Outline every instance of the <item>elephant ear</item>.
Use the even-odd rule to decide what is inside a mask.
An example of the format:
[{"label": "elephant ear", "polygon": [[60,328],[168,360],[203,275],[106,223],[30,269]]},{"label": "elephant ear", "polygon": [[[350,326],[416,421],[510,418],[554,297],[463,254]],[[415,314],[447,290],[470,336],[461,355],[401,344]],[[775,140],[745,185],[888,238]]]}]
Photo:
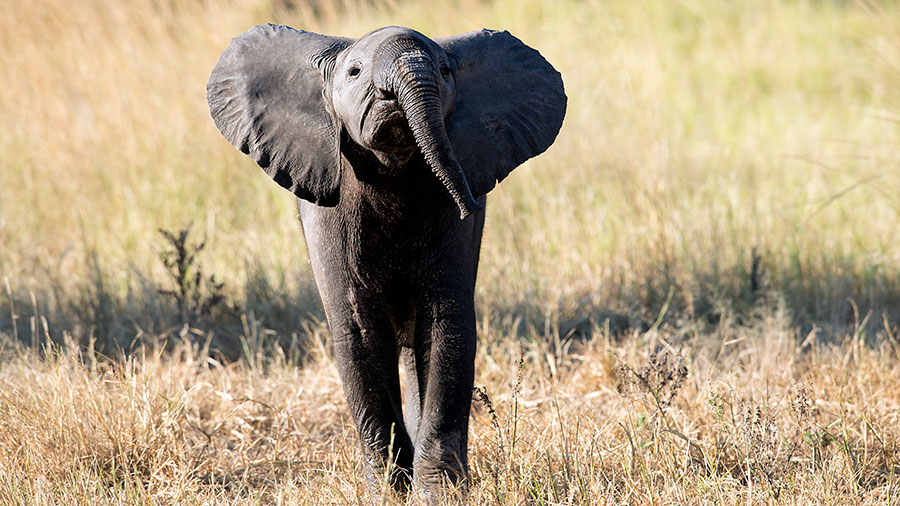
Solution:
[{"label": "elephant ear", "polygon": [[257,162],[261,168],[280,185],[301,198],[320,205],[335,205],[339,197],[340,169],[336,129],[323,95],[326,70],[340,51],[351,44],[353,40],[300,31],[285,26],[268,24],[257,26],[233,39],[213,70],[207,85],[207,99],[212,117],[218,129],[230,143]]},{"label": "elephant ear", "polygon": [[439,45],[458,60],[456,74],[456,99],[453,112],[448,121],[448,133],[456,156],[464,170],[472,193],[479,196],[487,193],[521,163],[543,152],[553,143],[562,124],[566,109],[567,100],[560,74],[537,52],[506,31],[483,30],[435,40]]}]

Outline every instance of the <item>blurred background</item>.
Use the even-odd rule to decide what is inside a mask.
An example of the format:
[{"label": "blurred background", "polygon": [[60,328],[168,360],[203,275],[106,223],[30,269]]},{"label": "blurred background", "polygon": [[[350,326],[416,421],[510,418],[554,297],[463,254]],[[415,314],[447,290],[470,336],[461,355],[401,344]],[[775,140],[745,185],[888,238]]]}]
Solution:
[{"label": "blurred background", "polygon": [[518,169],[490,194],[476,302],[482,339],[546,332],[569,336],[647,327],[659,319],[675,336],[737,325],[775,313],[824,340],[850,328],[878,332],[900,315],[900,8],[894,2],[774,1],[477,0],[417,2],[397,0],[129,0],[38,0],[0,3],[0,334],[28,343],[71,339],[111,355],[146,340],[205,339],[227,356],[239,355],[242,343],[297,343],[324,319],[312,281],[293,198],[220,136],[209,116],[205,98],[206,78],[230,39],[258,23],[272,22],[333,35],[357,37],[386,24],[405,25],[436,38],[486,27],[507,30],[540,51],[562,74],[569,100],[567,119],[553,148]]}]

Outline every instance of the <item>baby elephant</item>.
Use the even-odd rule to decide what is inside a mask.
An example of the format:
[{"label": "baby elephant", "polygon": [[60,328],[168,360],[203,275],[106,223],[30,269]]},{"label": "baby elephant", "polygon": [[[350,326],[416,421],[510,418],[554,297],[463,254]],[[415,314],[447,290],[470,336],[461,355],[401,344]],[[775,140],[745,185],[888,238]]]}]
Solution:
[{"label": "baby elephant", "polygon": [[[473,386],[476,339],[474,292],[487,193],[515,167],[546,150],[556,138],[566,111],[566,99],[560,74],[538,53],[507,32],[485,30],[434,40],[408,28],[385,27],[355,40],[295,30],[286,26],[264,25],[233,39],[213,70],[207,86],[207,98],[215,124],[227,140],[258,163],[270,177],[299,198],[299,212],[314,275],[333,338],[334,351],[346,398],[360,435],[370,484],[379,482],[390,467],[394,489],[404,493],[412,482],[428,495],[439,496],[446,482],[463,485],[467,474],[467,430]],[[398,362],[402,360],[408,380],[405,407],[401,407]]]}]

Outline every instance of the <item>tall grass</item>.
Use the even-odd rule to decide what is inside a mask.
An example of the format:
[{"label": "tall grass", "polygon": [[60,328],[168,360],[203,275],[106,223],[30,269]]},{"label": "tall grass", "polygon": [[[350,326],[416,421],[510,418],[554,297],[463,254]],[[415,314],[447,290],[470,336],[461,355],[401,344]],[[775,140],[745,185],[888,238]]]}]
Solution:
[{"label": "tall grass", "polygon": [[[880,350],[865,345],[860,335],[847,335],[843,345],[822,345],[791,330],[786,315],[772,314],[750,325],[687,341],[687,357],[668,345],[679,336],[657,331],[614,337],[598,328],[594,340],[553,345],[553,335],[538,335],[520,347],[498,342],[487,342],[478,355],[476,384],[481,388],[470,420],[470,504],[894,504],[900,500],[897,421],[898,342],[889,339]],[[0,503],[13,505],[278,504],[417,504],[392,495],[377,500],[366,487],[360,470],[361,454],[324,334],[313,331],[311,353],[298,365],[275,348],[231,365],[209,358],[209,351],[185,338],[168,354],[148,347],[121,362],[102,361],[75,346],[44,348],[40,357],[33,349],[4,341],[0,380]]]},{"label": "tall grass", "polygon": [[[716,503],[897,503],[897,395],[900,279],[900,6],[871,2],[686,0],[674,2],[494,0],[490,1],[158,0],[0,2],[0,380],[0,504],[279,504],[364,503],[371,498],[360,481],[356,440],[340,390],[291,197],[221,138],[208,115],[204,94],[207,75],[230,38],[263,21],[354,38],[386,24],[407,25],[435,37],[487,27],[507,29],[541,52],[564,75],[569,111],[557,142],[548,152],[519,169],[490,194],[477,295],[480,339],[477,383],[485,387],[472,419],[472,502],[478,504]],[[181,229],[190,231],[182,247],[197,258],[181,272],[165,262]]]},{"label": "tall grass", "polygon": [[[309,276],[292,199],[222,140],[209,119],[204,97],[206,75],[229,39],[255,23],[272,21],[333,34],[357,36],[384,24],[409,25],[435,37],[485,27],[506,28],[542,52],[563,74],[570,103],[565,125],[554,148],[521,168],[491,195],[478,295],[486,316],[542,323],[549,313],[575,323],[587,317],[600,324],[607,316],[619,328],[651,322],[672,289],[671,314],[709,321],[744,313],[760,301],[784,300],[798,324],[841,327],[853,323],[853,300],[862,313],[900,315],[899,145],[898,40],[900,9],[833,2],[683,2],[677,3],[493,1],[456,3],[235,1],[223,3],[95,0],[70,4],[45,0],[3,7],[0,153],[0,266],[22,310],[36,294],[37,311],[70,326],[92,311],[99,285],[111,303],[119,338],[134,334],[133,320],[158,329],[167,319],[146,317],[167,277],[158,256],[164,244],[156,229],[178,229],[189,223],[208,241],[203,265],[225,282],[238,306],[273,297],[315,313],[316,301],[289,300],[292,293],[309,293]],[[268,286],[258,298],[245,287]]]}]

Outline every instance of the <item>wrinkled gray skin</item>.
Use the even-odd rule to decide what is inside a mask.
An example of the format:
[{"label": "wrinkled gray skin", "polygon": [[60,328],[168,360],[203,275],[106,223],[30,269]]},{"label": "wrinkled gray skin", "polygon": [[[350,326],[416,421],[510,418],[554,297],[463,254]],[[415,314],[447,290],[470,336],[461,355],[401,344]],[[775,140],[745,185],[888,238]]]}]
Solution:
[{"label": "wrinkled gray skin", "polygon": [[[459,484],[467,475],[467,435],[476,348],[474,289],[484,218],[485,194],[520,163],[544,151],[554,141],[565,113],[566,99],[559,74],[536,52],[506,32],[480,31],[433,41],[413,30],[388,26],[356,40],[325,36],[274,25],[258,26],[232,41],[209,78],[208,99],[216,125],[230,142],[253,158],[274,180],[300,198],[300,215],[314,274],[332,334],[335,355],[347,401],[361,437],[370,483],[378,482],[391,455],[396,465],[392,483],[398,491],[408,490],[410,478],[423,492],[438,493],[446,480]],[[405,404],[401,401],[398,362],[405,368],[408,381]]]}]

